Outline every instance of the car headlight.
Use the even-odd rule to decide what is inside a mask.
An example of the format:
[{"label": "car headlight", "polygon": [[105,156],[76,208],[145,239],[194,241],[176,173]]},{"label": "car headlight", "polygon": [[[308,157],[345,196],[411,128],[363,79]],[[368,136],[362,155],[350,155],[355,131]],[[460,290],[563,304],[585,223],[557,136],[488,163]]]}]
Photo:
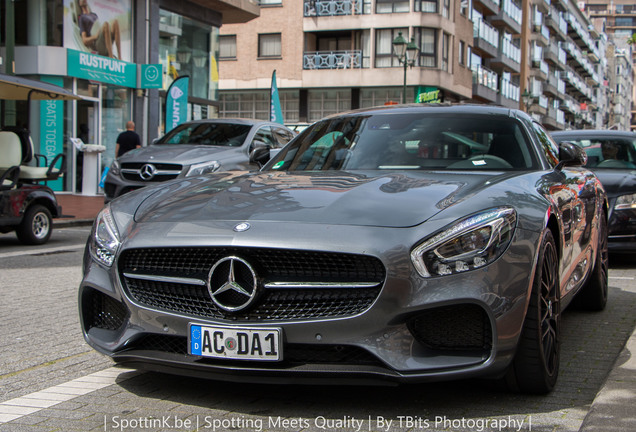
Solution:
[{"label": "car headlight", "polygon": [[506,249],[512,238],[516,222],[516,211],[511,208],[498,208],[479,213],[457,222],[447,229],[418,245],[411,253],[411,259],[417,271],[422,277],[441,276],[464,272],[485,266],[496,260]]},{"label": "car headlight", "polygon": [[202,175],[204,174],[209,173],[216,171],[220,168],[220,163],[217,161],[210,161],[191,165],[185,177]]},{"label": "car headlight", "polygon": [[92,256],[96,261],[109,267],[113,264],[116,253],[121,243],[119,239],[119,234],[111,213],[109,204],[97,215],[90,241],[90,251]]},{"label": "car headlight", "polygon": [[116,158],[112,163],[109,169],[110,172],[114,175],[119,175],[120,173],[120,164],[118,160]]},{"label": "car headlight", "polygon": [[628,195],[622,195],[617,198],[615,206],[615,210],[636,209],[636,194],[630,194]]}]

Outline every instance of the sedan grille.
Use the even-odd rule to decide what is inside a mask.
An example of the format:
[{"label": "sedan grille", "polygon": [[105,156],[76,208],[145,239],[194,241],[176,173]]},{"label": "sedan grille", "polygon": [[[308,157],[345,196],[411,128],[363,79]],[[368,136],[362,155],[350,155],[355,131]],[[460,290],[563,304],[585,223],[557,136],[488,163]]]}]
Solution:
[{"label": "sedan grille", "polygon": [[[137,303],[152,308],[198,317],[237,321],[253,321],[298,320],[314,318],[340,317],[358,314],[368,309],[379,295],[385,276],[385,270],[380,260],[370,256],[336,253],[255,248],[162,248],[158,249],[133,249],[122,252],[119,262],[119,271],[126,290]],[[211,269],[216,262],[228,256],[239,256],[253,266],[258,278],[261,293],[251,308],[238,312],[229,312],[217,306],[211,297],[205,282]],[[186,278],[202,282],[198,284],[183,282]]]},{"label": "sedan grille", "polygon": [[159,163],[152,163],[138,162],[136,163],[123,163],[120,170],[123,178],[130,181],[159,182],[170,180],[177,178],[183,169],[182,165],[177,164]]}]

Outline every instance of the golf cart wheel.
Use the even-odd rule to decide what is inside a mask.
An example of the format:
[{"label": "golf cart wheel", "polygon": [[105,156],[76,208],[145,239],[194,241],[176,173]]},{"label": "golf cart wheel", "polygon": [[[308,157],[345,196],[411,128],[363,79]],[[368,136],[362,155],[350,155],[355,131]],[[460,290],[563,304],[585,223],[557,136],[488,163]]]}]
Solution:
[{"label": "golf cart wheel", "polygon": [[34,245],[43,244],[49,240],[52,232],[52,217],[50,211],[44,206],[36,204],[28,208],[21,223],[16,231],[16,234],[18,238],[22,243]]}]

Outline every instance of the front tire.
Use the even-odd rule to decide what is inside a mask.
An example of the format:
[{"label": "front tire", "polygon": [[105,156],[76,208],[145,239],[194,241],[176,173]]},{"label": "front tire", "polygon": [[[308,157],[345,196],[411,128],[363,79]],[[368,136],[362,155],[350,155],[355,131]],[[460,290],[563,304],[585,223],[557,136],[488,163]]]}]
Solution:
[{"label": "front tire", "polygon": [[520,337],[515,357],[508,373],[507,380],[511,388],[525,393],[540,394],[549,393],[555,386],[559,371],[560,349],[560,327],[561,315],[558,276],[558,259],[556,245],[551,231],[547,230],[543,236],[528,309]]},{"label": "front tire", "polygon": [[16,231],[16,234],[19,240],[23,243],[31,245],[37,245],[46,243],[50,238],[52,231],[52,217],[50,211],[42,205],[37,204],[29,207],[25,213],[21,223]]}]

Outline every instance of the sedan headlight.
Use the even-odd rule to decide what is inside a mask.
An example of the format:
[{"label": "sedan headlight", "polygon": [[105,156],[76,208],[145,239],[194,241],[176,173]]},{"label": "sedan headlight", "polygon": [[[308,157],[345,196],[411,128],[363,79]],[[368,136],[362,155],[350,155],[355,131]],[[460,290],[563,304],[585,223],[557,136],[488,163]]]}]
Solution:
[{"label": "sedan headlight", "polygon": [[210,161],[191,165],[186,175],[186,177],[192,176],[196,176],[217,171],[220,167],[220,163],[217,161]]},{"label": "sedan headlight", "polygon": [[615,210],[636,209],[636,194],[630,194],[628,195],[622,195],[617,198],[615,206]]},{"label": "sedan headlight", "polygon": [[422,277],[441,276],[459,273],[486,266],[498,258],[506,249],[512,238],[516,222],[516,211],[511,208],[498,208],[479,213],[454,223],[451,227],[418,245],[411,253],[411,259],[417,271]]},{"label": "sedan headlight", "polygon": [[120,173],[120,163],[116,158],[112,163],[109,169],[110,172],[114,175],[119,175]]},{"label": "sedan headlight", "polygon": [[111,214],[110,207],[107,205],[98,215],[96,219],[90,241],[90,251],[92,256],[96,261],[109,267],[113,264],[116,253],[121,243],[119,237],[118,231]]}]

